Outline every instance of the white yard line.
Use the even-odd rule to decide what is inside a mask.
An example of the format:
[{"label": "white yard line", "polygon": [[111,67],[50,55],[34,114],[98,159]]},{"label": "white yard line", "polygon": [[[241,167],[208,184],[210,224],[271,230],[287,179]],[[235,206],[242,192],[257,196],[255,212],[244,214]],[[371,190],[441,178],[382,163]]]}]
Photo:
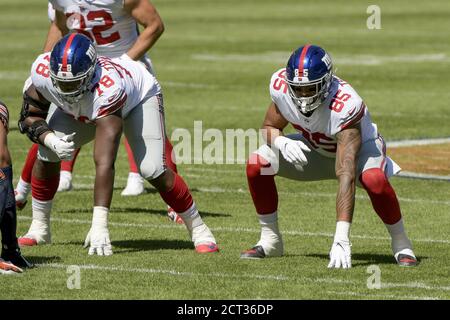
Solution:
[{"label": "white yard line", "polygon": [[406,171],[401,171],[398,175],[398,176],[406,178],[422,179],[427,180],[435,180],[450,181],[450,176],[448,176],[429,174],[418,173]]},{"label": "white yard line", "polygon": [[164,87],[177,87],[195,89],[216,89],[220,87],[217,85],[208,84],[200,83],[177,82],[172,81],[164,81],[160,84]]},{"label": "white yard line", "polygon": [[[332,284],[361,285],[360,284],[366,285],[366,283],[362,283],[354,280],[346,280],[335,278],[311,278],[305,277],[297,278],[281,275],[242,274],[216,272],[204,273],[200,273],[163,269],[141,268],[130,268],[123,266],[104,266],[91,264],[89,265],[77,265],[80,269],[87,270],[94,270],[118,272],[157,274],[164,274],[173,276],[196,277],[201,278],[208,277],[234,279],[254,279],[272,281],[282,281],[302,283],[316,283],[318,282]],[[406,287],[412,289],[418,289],[442,291],[450,291],[450,287],[442,286],[434,286],[421,283],[382,283],[382,287],[387,288],[391,288]],[[54,263],[45,263],[43,264],[37,264],[37,266],[45,268],[67,269],[70,265]]]},{"label": "white yard line", "polygon": [[[288,277],[276,275],[268,275],[246,274],[231,274],[215,272],[209,273],[198,273],[181,271],[171,270],[158,269],[146,268],[128,268],[121,266],[108,266],[94,265],[90,265],[76,265],[81,268],[79,269],[90,270],[113,271],[118,272],[143,273],[160,274],[164,274],[176,276],[197,277],[214,277],[242,279],[256,279],[265,280],[284,281],[288,280]],[[53,263],[37,264],[37,266],[42,267],[55,268],[62,269],[66,269],[69,265]]]},{"label": "white yard line", "polygon": [[[204,187],[199,187],[195,188],[200,192],[211,193],[234,193],[245,194],[249,191],[241,188],[235,189],[229,189],[217,187],[210,188]],[[279,191],[278,193],[282,195],[302,196],[311,197],[318,197],[335,198],[337,194],[333,193],[325,193],[303,192],[293,192]],[[450,201],[440,200],[419,199],[415,199],[399,197],[400,201],[416,203],[426,203],[437,204],[450,205]],[[80,188],[84,189],[93,187],[93,182],[95,177],[90,175],[77,175],[76,177],[93,180],[88,184],[79,183],[75,183],[73,188]],[[356,199],[363,200],[368,200],[369,198],[363,195],[356,195]],[[128,178],[117,177],[116,180],[121,181],[126,181]],[[200,177],[197,175],[191,175],[187,174],[186,176],[190,176],[196,178]],[[226,170],[225,173],[232,173],[234,170]],[[218,177],[209,176],[215,179]],[[204,171],[206,170],[200,169],[198,171]],[[202,176],[202,178],[209,177],[208,176]]]},{"label": "white yard line", "polygon": [[425,300],[440,300],[440,298],[439,297],[419,296],[401,295],[377,294],[370,294],[358,293],[347,291],[327,291],[328,294],[334,295],[355,296],[362,297],[367,299],[374,298],[384,298],[393,299],[397,300],[400,299]]},{"label": "white yard line", "polygon": [[[142,228],[155,229],[185,229],[185,227],[174,224],[147,224],[133,223],[113,222],[109,222],[109,226],[120,227]],[[332,238],[334,234],[322,232],[312,232],[292,230],[282,230],[283,234],[292,236],[315,237],[321,237]],[[238,233],[252,233],[259,234],[261,229],[253,228],[228,227],[211,227],[211,231]],[[82,224],[91,225],[91,220],[74,219],[70,219],[51,217],[52,222],[75,224]],[[380,236],[356,235],[352,234],[352,238],[371,240],[389,240],[391,238]],[[432,239],[426,238],[424,239],[414,239],[414,242],[433,243],[437,243],[450,244],[450,240],[442,239]],[[20,215],[16,217],[20,220],[32,220],[33,217]],[[120,208],[116,209],[120,211]]]},{"label": "white yard line", "polygon": [[[337,194],[333,193],[324,193],[302,192],[294,192],[278,191],[278,194],[285,195],[300,196],[298,195],[309,197],[318,197],[335,198]],[[204,188],[200,187],[196,189],[201,192],[218,193],[247,193],[248,191],[240,188],[238,189],[226,189],[218,187],[212,188]],[[419,199],[415,199],[399,197],[398,199],[405,202],[420,203],[428,203],[437,204],[450,205],[450,201],[438,200]],[[365,200],[370,199],[366,196],[356,195],[356,199]]]}]

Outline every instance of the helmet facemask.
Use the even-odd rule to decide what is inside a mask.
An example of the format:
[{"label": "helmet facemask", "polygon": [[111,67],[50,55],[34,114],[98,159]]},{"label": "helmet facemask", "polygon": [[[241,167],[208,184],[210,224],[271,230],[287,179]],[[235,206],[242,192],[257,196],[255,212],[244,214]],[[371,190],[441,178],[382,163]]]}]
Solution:
[{"label": "helmet facemask", "polygon": [[287,79],[289,95],[293,101],[298,107],[302,113],[307,113],[311,112],[317,108],[327,98],[329,94],[333,72],[330,69],[322,78],[312,81],[291,81]]},{"label": "helmet facemask", "polygon": [[87,90],[94,74],[95,68],[95,63],[85,73],[76,76],[72,76],[71,72],[58,72],[58,74],[54,74],[53,72],[50,72],[50,76],[53,84],[59,96],[65,101],[71,104],[80,101]]}]

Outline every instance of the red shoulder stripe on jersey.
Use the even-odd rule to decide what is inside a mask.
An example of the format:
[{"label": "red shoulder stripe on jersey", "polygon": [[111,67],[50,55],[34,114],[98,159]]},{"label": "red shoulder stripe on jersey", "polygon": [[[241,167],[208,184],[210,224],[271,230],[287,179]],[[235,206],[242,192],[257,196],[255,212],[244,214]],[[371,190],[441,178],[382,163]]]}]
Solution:
[{"label": "red shoulder stripe on jersey", "polygon": [[121,99],[117,101],[117,100],[111,104],[107,106],[102,106],[99,111],[97,119],[98,118],[100,118],[110,114],[112,114],[124,106],[127,99],[127,96],[125,92],[124,94],[120,96],[122,97]]},{"label": "red shoulder stripe on jersey", "polygon": [[64,49],[62,64],[61,72],[62,71],[67,71],[67,66],[68,54],[70,46],[76,34],[74,33],[70,35],[66,43],[66,45]]},{"label": "red shoulder stripe on jersey", "polygon": [[101,106],[100,109],[108,108],[113,105],[117,103],[119,101],[123,99],[124,95],[126,96],[126,95],[125,91],[121,91],[119,95],[117,97],[113,96],[113,98],[116,98],[112,101],[107,101],[110,103]]},{"label": "red shoulder stripe on jersey", "polygon": [[342,130],[359,122],[364,115],[366,106],[365,105],[363,101],[362,103],[362,107],[357,114],[346,122],[344,123],[340,126],[341,130]]},{"label": "red shoulder stripe on jersey", "polygon": [[307,52],[310,46],[311,45],[305,45],[303,49],[302,50],[299,60],[299,76],[303,76],[304,68],[304,59]]}]

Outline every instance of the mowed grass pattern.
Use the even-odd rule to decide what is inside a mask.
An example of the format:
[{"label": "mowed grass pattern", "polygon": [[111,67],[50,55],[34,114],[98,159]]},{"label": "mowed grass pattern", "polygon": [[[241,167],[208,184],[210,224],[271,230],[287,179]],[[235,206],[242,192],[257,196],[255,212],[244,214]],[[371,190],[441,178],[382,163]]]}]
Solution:
[{"label": "mowed grass pattern", "polygon": [[[165,214],[165,204],[150,186],[146,195],[129,198],[120,197],[120,193],[126,182],[127,162],[123,147],[119,150],[115,188],[110,218],[110,230],[115,255],[108,257],[88,256],[82,244],[90,226],[94,169],[91,143],[81,151],[74,173],[75,191],[57,194],[52,214],[53,245],[24,248],[22,253],[39,266],[16,277],[2,277],[1,299],[436,299],[450,299],[448,256],[450,252],[450,206],[448,182],[393,178],[392,182],[399,196],[408,232],[421,263],[419,267],[411,269],[400,268],[394,263],[386,230],[374,212],[364,190],[358,189],[352,234],[353,268],[349,270],[330,270],[326,268],[335,225],[335,181],[300,183],[278,178],[280,226],[284,236],[286,255],[281,258],[252,261],[239,260],[240,251],[255,244],[259,237],[259,229],[252,202],[247,190],[244,165],[179,165],[179,171],[188,183],[204,219],[213,230],[221,249],[220,254],[196,255],[185,228],[168,221]],[[292,50],[304,43],[314,43],[325,47],[335,60],[338,75],[353,85],[363,98],[386,140],[443,137],[450,136],[448,102],[450,94],[444,80],[450,61],[448,2],[443,0],[426,3],[419,1],[378,1],[382,15],[382,30],[367,30],[366,23],[368,2],[362,1],[167,1],[154,0],[166,26],[166,31],[150,53],[165,95],[166,123],[169,134],[176,128],[193,129],[193,121],[202,120],[204,129],[259,128],[269,103],[268,84],[272,73],[283,66]],[[17,181],[30,141],[16,130],[21,101],[21,91],[32,62],[42,49],[47,31],[46,2],[34,0],[25,3],[0,0],[0,97],[9,107],[11,115],[9,141]],[[381,268],[382,289],[367,289],[367,267],[374,264]],[[69,264],[81,266],[81,290],[68,290],[67,284]],[[31,209],[29,205],[19,213],[18,234],[25,233],[31,221]]]}]

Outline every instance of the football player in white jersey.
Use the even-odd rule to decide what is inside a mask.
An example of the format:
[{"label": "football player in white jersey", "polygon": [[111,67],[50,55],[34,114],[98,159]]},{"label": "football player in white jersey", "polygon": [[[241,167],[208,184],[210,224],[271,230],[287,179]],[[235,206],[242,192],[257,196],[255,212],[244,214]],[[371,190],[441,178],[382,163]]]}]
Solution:
[{"label": "football player in white jersey", "polygon": [[[145,53],[151,48],[164,31],[164,25],[158,13],[152,4],[147,0],[127,0],[123,1],[105,0],[96,1],[51,0],[48,4],[48,17],[51,22],[46,42],[44,48],[44,52],[49,52],[57,41],[65,34],[70,31],[75,31],[88,35],[96,44],[100,55],[142,61],[153,74],[152,62]],[[34,144],[29,151],[18,183],[15,192],[17,208],[23,209],[27,202],[28,195],[31,190],[31,172],[37,156],[38,145]],[[130,168],[126,187],[121,194],[125,196],[138,195],[144,193],[144,179],[140,176],[130,148],[125,138],[124,143],[127,151]],[[60,181],[57,191],[69,191],[72,187],[72,171],[79,149],[77,149],[72,160],[61,161]],[[173,171],[177,172],[177,168],[173,158],[171,143],[167,137],[165,146],[168,155],[167,164]],[[168,207],[168,216],[171,220],[179,224],[184,223],[173,209]],[[19,239],[20,245],[33,245],[38,244],[25,236]],[[138,33],[138,23],[145,27],[142,33]],[[49,112],[50,116],[56,106],[52,106]]]},{"label": "football player in white jersey", "polygon": [[[182,217],[193,241],[197,252],[201,253],[218,251],[215,239],[207,226],[203,223],[187,186],[181,177],[166,166],[164,111],[162,95],[159,83],[143,64],[129,59],[118,59],[112,60],[106,57],[97,57],[95,46],[89,38],[79,33],[70,33],[58,41],[51,52],[40,55],[34,63],[31,70],[32,85],[24,93],[24,101],[19,122],[20,131],[27,134],[32,141],[39,144],[38,158],[33,169],[32,182],[32,199],[33,221],[28,233],[29,237],[40,243],[51,243],[50,222],[50,213],[53,199],[58,185],[60,160],[70,158],[76,148],[94,140],[94,160],[96,169],[92,226],[84,244],[89,247],[89,254],[110,255],[112,251],[107,224],[112,195],[114,179],[114,164],[122,130],[128,140],[141,175],[157,189],[165,202],[169,205]],[[59,108],[47,119],[47,112],[51,102]]]},{"label": "football player in white jersey", "polygon": [[[278,196],[274,179],[275,175],[301,181],[312,181],[337,178],[338,184],[336,203],[336,231],[330,253],[329,268],[351,268],[351,245],[349,237],[354,208],[356,185],[363,187],[369,195],[374,209],[384,223],[392,239],[391,245],[395,259],[400,266],[415,266],[418,262],[412,250],[412,245],[405,232],[399,204],[394,190],[387,179],[401,169],[386,154],[386,146],[362,99],[349,84],[333,75],[333,67],[331,57],[321,48],[314,45],[305,45],[293,52],[285,68],[279,70],[273,74],[270,84],[271,103],[269,107],[262,127],[267,143],[250,156],[246,169],[249,187],[261,227],[260,240],[254,247],[241,253],[241,258],[257,259],[283,255],[283,241],[278,226]],[[290,123],[300,134],[283,135],[283,129]]]}]

